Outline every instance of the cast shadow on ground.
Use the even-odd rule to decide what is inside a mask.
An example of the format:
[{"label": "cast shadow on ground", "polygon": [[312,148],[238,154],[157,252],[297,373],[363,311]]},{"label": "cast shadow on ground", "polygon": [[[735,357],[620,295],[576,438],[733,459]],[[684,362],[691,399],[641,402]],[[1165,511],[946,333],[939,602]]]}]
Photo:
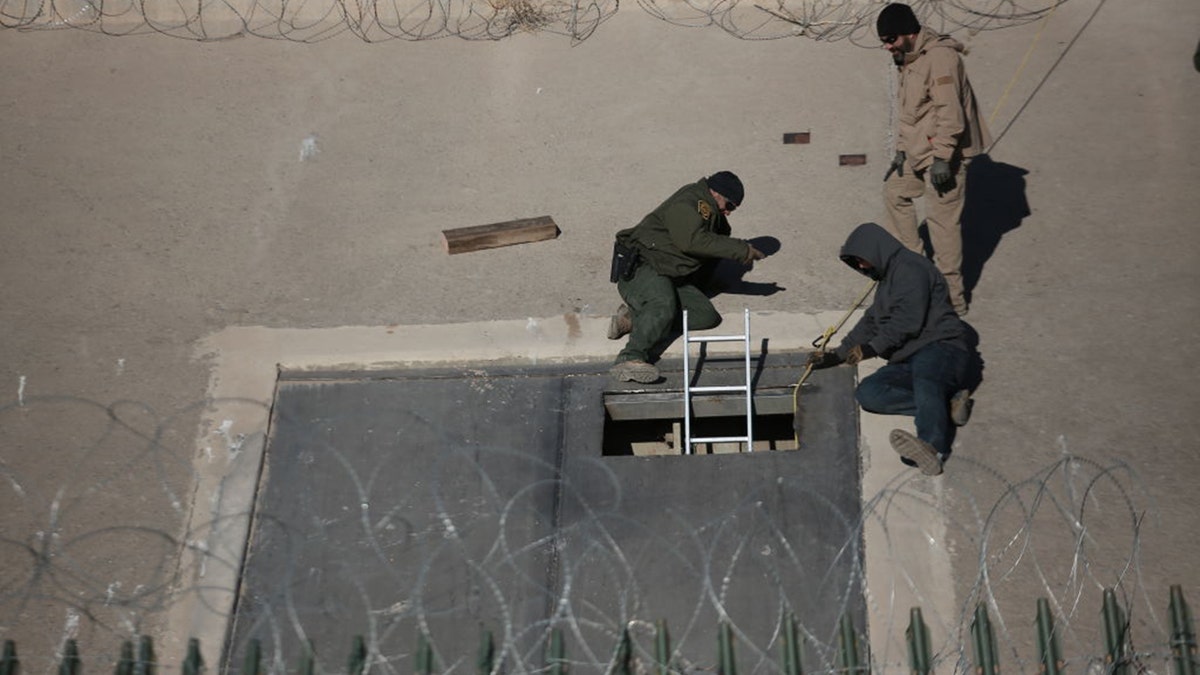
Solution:
[{"label": "cast shadow on ground", "polygon": [[1029,172],[1025,169],[994,160],[985,154],[976,157],[968,167],[967,192],[962,218],[963,254],[962,270],[963,282],[968,298],[980,280],[983,268],[995,252],[1003,236],[1019,227],[1025,217],[1032,213],[1026,198],[1024,176]]},{"label": "cast shadow on ground", "polygon": [[[752,282],[744,280],[744,275],[753,269],[753,265],[745,265],[731,260],[721,260],[716,264],[708,283],[702,287],[709,298],[722,293],[736,295],[768,296],[787,289],[774,282]],[[768,257],[775,255],[782,248],[781,243],[777,238],[769,236],[759,236],[746,241]]]},{"label": "cast shadow on ground", "polygon": [[[993,160],[985,154],[974,157],[968,169],[966,196],[961,220],[963,257],[961,267],[962,278],[968,301],[973,300],[972,293],[981,278],[983,267],[995,252],[1003,236],[1021,225],[1023,219],[1031,214],[1025,193],[1025,181],[1026,169]],[[923,222],[919,230],[927,256],[932,258],[933,248],[929,238],[927,225]]]}]

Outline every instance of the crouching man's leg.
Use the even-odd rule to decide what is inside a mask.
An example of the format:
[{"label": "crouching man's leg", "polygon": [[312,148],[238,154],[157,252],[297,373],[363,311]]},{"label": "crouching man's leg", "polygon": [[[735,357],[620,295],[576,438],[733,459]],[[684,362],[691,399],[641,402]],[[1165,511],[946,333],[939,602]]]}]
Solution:
[{"label": "crouching man's leg", "polygon": [[671,279],[660,275],[649,265],[642,264],[632,278],[618,282],[618,289],[629,310],[632,326],[626,346],[618,355],[610,372],[617,380],[649,383],[657,381],[660,376],[657,369],[650,361],[654,347],[668,335],[679,311],[679,307],[674,284]]}]

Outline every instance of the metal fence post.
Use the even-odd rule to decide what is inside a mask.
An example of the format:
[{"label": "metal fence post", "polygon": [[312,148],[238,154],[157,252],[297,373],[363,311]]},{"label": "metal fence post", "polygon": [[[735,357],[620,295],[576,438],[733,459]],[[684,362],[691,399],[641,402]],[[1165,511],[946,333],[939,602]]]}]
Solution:
[{"label": "metal fence post", "polygon": [[732,631],[728,621],[721,621],[718,628],[718,675],[736,675],[736,666],[732,638]]},{"label": "metal fence post", "polygon": [[627,626],[622,632],[617,648],[613,664],[609,671],[610,675],[632,675],[632,651],[630,638]]},{"label": "metal fence post", "polygon": [[249,643],[245,657],[243,671],[242,675],[258,675],[261,671],[261,642],[257,639],[252,639]]},{"label": "metal fence post", "polygon": [[1126,675],[1128,671],[1128,635],[1129,625],[1117,600],[1113,589],[1105,589],[1103,593],[1103,603],[1102,610],[1105,634],[1105,662],[1111,675]]},{"label": "metal fence post", "polygon": [[784,617],[783,636],[783,675],[802,675],[802,655],[798,638],[798,629],[794,612],[790,612]]},{"label": "metal fence post", "polygon": [[477,669],[478,675],[491,675],[494,669],[494,645],[493,634],[489,631],[485,630],[481,636],[481,641],[477,659]]},{"label": "metal fence post", "polygon": [[566,670],[565,647],[561,628],[556,627],[551,630],[549,654],[550,675],[566,675]]},{"label": "metal fence post", "polygon": [[347,671],[348,675],[361,675],[365,671],[367,658],[367,650],[365,645],[365,641],[362,635],[356,635],[353,640],[352,647],[348,660]]},{"label": "metal fence post", "polygon": [[848,674],[859,673],[861,668],[857,635],[849,615],[844,613],[841,618],[838,637],[839,651],[839,664],[842,672]]},{"label": "metal fence post", "polygon": [[315,671],[315,647],[312,639],[306,639],[303,644],[300,659],[298,665],[298,675],[314,675]]},{"label": "metal fence post", "polygon": [[1196,639],[1190,610],[1182,594],[1182,587],[1178,585],[1171,585],[1170,591],[1169,613],[1171,618],[1171,640],[1170,645],[1174,658],[1178,675],[1196,675],[1197,671],[1196,655],[1197,649]]},{"label": "metal fence post", "polygon": [[981,601],[977,606],[974,619],[971,625],[977,675],[995,675],[998,670],[998,661],[996,652],[994,635],[991,627],[989,615],[985,604]]},{"label": "metal fence post", "polygon": [[19,671],[19,661],[17,654],[15,643],[13,640],[4,640],[3,653],[0,657],[0,675],[17,675]]},{"label": "metal fence post", "polygon": [[427,636],[423,631],[419,631],[417,637],[417,643],[415,671],[418,675],[431,675],[433,668],[433,660],[432,649]]},{"label": "metal fence post", "polygon": [[151,637],[143,635],[139,638],[138,655],[134,668],[134,675],[154,675],[156,671],[156,660]]},{"label": "metal fence post", "polygon": [[133,644],[129,641],[124,641],[121,646],[120,653],[117,663],[114,669],[114,675],[132,675],[134,667]]},{"label": "metal fence post", "polygon": [[658,620],[656,630],[655,653],[658,675],[669,675],[671,670],[670,661],[670,657],[671,651],[669,634],[665,620]]},{"label": "metal fence post", "polygon": [[65,644],[63,656],[58,669],[59,675],[77,675],[80,669],[80,660],[76,639],[68,639]]},{"label": "metal fence post", "polygon": [[930,662],[930,641],[927,627],[923,619],[920,607],[913,607],[910,611],[910,623],[906,633],[910,658],[910,672],[916,675],[925,675],[933,670]]},{"label": "metal fence post", "polygon": [[181,671],[183,675],[200,675],[204,668],[204,662],[201,654],[199,638],[190,638],[184,660],[181,666]]},{"label": "metal fence post", "polygon": [[1036,622],[1037,626],[1040,663],[1039,672],[1045,675],[1061,675],[1063,665],[1052,613],[1047,598],[1038,598],[1037,603],[1037,615]]}]

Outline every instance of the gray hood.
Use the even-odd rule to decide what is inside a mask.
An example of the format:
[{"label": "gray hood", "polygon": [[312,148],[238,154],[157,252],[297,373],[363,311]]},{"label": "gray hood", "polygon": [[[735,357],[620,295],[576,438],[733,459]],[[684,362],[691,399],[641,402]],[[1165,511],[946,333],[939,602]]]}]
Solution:
[{"label": "gray hood", "polygon": [[857,258],[867,261],[874,269],[874,274],[868,274],[871,278],[880,279],[886,274],[889,265],[897,253],[904,249],[901,243],[893,236],[876,223],[863,223],[854,229],[848,237],[840,252],[841,259],[854,269],[861,272],[850,258]]}]

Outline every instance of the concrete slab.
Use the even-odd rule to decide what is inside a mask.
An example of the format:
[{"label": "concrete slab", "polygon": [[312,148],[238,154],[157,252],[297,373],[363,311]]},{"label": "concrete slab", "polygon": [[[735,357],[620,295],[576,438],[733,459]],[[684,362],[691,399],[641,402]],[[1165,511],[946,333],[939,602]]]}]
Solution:
[{"label": "concrete slab", "polygon": [[[250,638],[260,640],[270,662],[293,663],[306,636],[335,664],[356,635],[363,635],[373,659],[386,669],[411,670],[415,634],[426,630],[442,664],[472,657],[481,635],[467,625],[493,631],[507,670],[539,668],[551,626],[566,632],[573,667],[605,669],[621,630],[668,622],[677,661],[689,671],[713,670],[718,620],[729,621],[738,636],[737,651],[745,664],[777,660],[779,622],[789,611],[797,616],[807,669],[834,668],[838,620],[846,613],[861,631],[865,628],[857,439],[850,370],[823,372],[808,397],[813,420],[805,450],[683,457],[604,457],[604,393],[612,383],[602,368],[572,365],[489,367],[467,364],[456,370],[290,375],[278,385],[263,475],[233,628],[230,664],[237,671]],[[653,654],[650,641],[634,656],[648,668]]]}]

